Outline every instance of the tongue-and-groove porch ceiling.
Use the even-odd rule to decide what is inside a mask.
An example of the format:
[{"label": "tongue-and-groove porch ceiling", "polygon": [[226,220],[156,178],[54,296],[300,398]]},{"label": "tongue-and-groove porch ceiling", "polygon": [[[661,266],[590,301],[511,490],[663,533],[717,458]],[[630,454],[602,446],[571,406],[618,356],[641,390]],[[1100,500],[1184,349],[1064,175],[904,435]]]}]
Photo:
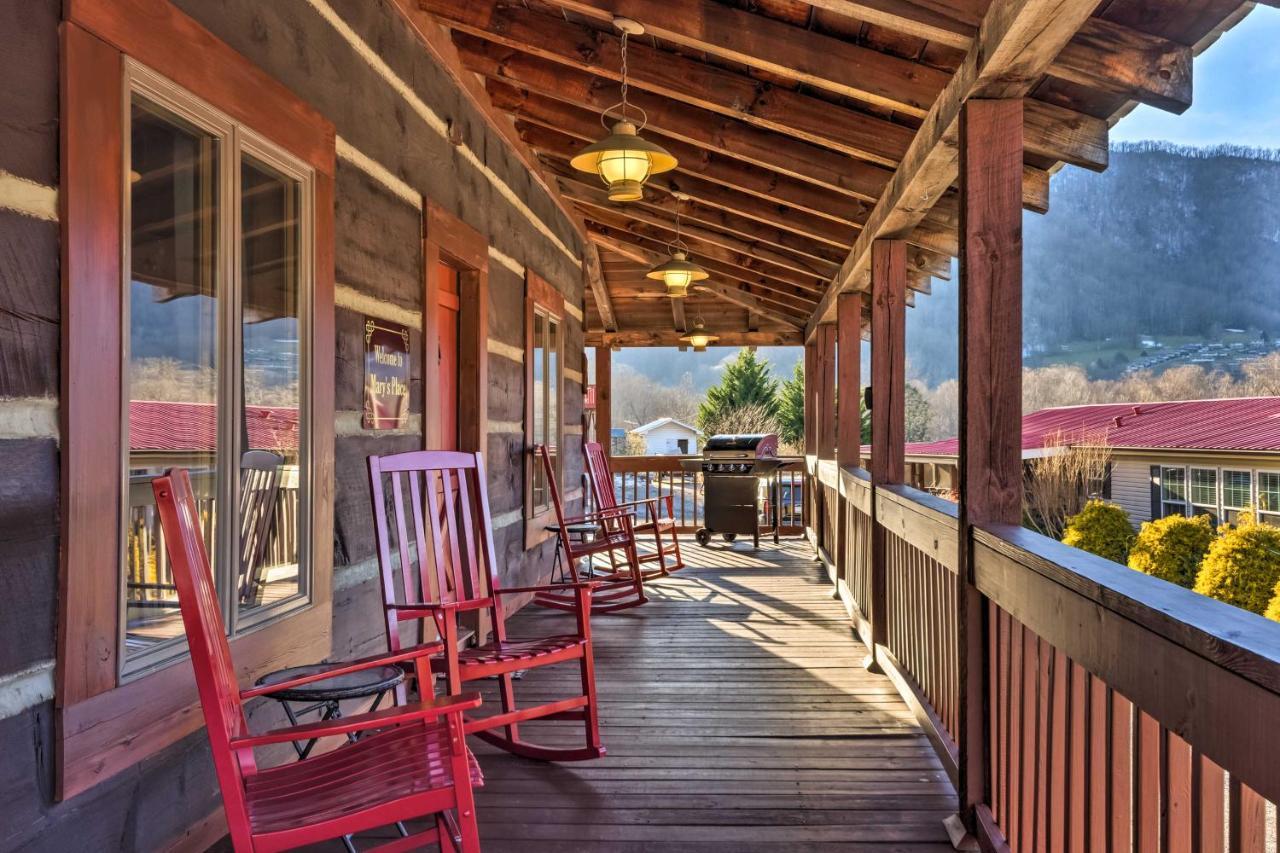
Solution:
[{"label": "tongue-and-groove porch ceiling", "polygon": [[[1042,213],[1049,207],[1049,174],[1064,164],[1102,171],[1107,165],[1108,126],[1139,102],[1179,113],[1192,101],[1192,57],[1251,9],[1237,0],[769,0],[411,0],[448,30],[457,63],[479,77],[490,107],[508,114],[521,143],[573,212],[590,243],[588,264],[587,342],[592,344],[673,345],[697,315],[728,344],[800,343],[815,323],[833,319],[835,294],[865,287],[870,243],[880,236],[904,237],[910,242],[913,298],[929,293],[930,278],[946,279],[958,249],[954,138],[960,103],[971,97],[1025,97],[1024,206]],[[628,45],[630,101],[648,114],[647,134],[679,158],[677,170],[650,179],[643,201],[614,205],[594,177],[574,171],[567,162],[581,148],[603,134],[599,113],[619,100],[620,39],[611,22],[615,13],[640,21],[647,31]],[[682,238],[712,277],[686,300],[669,300],[643,271],[664,256],[674,234],[675,192],[684,193]]]}]

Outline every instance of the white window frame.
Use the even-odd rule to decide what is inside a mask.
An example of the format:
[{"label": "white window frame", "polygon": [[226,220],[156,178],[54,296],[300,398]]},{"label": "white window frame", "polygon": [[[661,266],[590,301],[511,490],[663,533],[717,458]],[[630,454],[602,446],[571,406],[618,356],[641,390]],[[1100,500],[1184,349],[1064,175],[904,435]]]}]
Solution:
[{"label": "white window frame", "polygon": [[[217,395],[218,431],[216,456],[219,473],[217,505],[234,511],[217,513],[213,571],[229,636],[238,636],[283,619],[312,604],[311,511],[314,454],[311,447],[312,391],[312,321],[315,280],[315,169],[188,91],[133,59],[126,57],[122,106],[124,113],[123,175],[127,181],[131,168],[131,113],[134,96],[140,96],[219,139],[218,164],[218,310]],[[239,526],[234,510],[239,504],[239,460],[243,452],[237,418],[243,398],[243,367],[241,333],[241,166],[246,155],[299,183],[299,339],[298,532],[298,592],[240,617],[236,587]],[[119,600],[118,673],[121,683],[138,678],[188,654],[185,633],[130,655],[127,645],[125,575],[127,539],[124,533],[128,503],[129,441],[121,445],[120,476],[123,497],[115,571]],[[132,271],[131,192],[127,185],[123,189],[122,269],[127,279]],[[128,375],[130,306],[128,280],[121,280],[122,379]],[[120,388],[122,436],[129,436],[128,409],[129,393],[123,382]]]}]

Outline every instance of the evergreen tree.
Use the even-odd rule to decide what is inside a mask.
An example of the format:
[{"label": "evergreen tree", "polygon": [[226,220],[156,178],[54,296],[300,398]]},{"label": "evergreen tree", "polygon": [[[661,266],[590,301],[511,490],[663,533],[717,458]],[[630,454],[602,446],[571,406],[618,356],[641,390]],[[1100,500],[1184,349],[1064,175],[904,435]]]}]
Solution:
[{"label": "evergreen tree", "polygon": [[797,362],[792,377],[784,382],[780,389],[778,407],[779,433],[782,442],[797,447],[802,445],[804,434],[804,375],[802,362]]},{"label": "evergreen tree", "polygon": [[768,416],[776,418],[778,411],[778,383],[772,376],[768,363],[758,358],[755,352],[748,348],[744,348],[739,351],[737,358],[726,367],[720,383],[708,389],[706,398],[699,407],[698,426],[705,430],[707,424],[723,419],[726,412],[751,405],[758,405]]}]

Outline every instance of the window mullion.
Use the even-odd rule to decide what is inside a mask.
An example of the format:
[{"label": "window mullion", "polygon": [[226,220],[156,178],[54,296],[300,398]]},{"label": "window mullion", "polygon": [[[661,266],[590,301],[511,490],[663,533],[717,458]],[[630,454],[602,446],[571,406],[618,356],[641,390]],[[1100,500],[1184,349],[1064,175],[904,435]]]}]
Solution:
[{"label": "window mullion", "polygon": [[224,227],[220,247],[224,258],[223,285],[220,302],[222,326],[220,349],[222,364],[219,373],[222,394],[218,462],[219,500],[223,508],[218,514],[218,528],[221,556],[214,570],[229,633],[236,633],[237,607],[236,583],[239,548],[239,526],[236,522],[239,484],[238,465],[240,437],[238,426],[242,383],[239,353],[241,242],[242,219],[238,191],[240,183],[241,137],[237,129],[232,127],[226,149],[228,161],[223,171]]}]

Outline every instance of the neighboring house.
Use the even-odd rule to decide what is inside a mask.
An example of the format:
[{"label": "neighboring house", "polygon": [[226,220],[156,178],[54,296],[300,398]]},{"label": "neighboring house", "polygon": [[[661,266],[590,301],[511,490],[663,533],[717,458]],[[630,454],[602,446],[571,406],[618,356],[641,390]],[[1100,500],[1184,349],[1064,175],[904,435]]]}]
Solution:
[{"label": "neighboring house", "polygon": [[670,417],[663,417],[631,430],[631,434],[642,437],[645,443],[645,455],[687,455],[699,453],[698,442],[702,432],[693,426]]},{"label": "neighboring house", "polygon": [[[1062,445],[1105,445],[1112,451],[1109,475],[1096,491],[1125,508],[1133,524],[1172,514],[1209,514],[1216,520],[1233,522],[1246,506],[1256,507],[1262,518],[1280,525],[1280,396],[1129,404],[1104,404],[1048,408],[1024,416],[1022,427],[1023,459],[1030,460]],[[921,488],[948,490],[956,488],[957,439],[905,445],[909,481]]]}]

